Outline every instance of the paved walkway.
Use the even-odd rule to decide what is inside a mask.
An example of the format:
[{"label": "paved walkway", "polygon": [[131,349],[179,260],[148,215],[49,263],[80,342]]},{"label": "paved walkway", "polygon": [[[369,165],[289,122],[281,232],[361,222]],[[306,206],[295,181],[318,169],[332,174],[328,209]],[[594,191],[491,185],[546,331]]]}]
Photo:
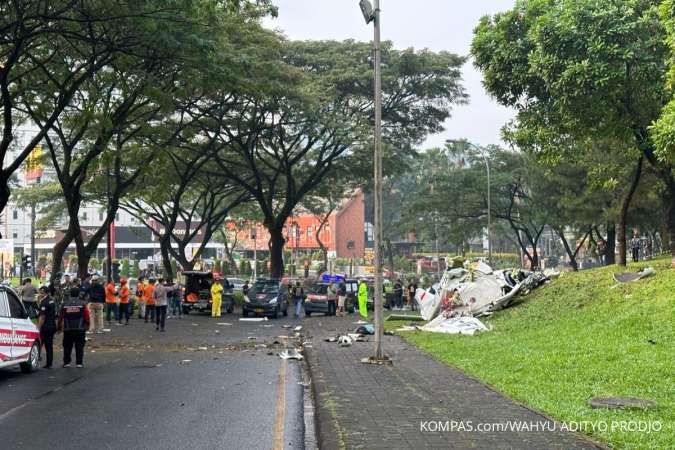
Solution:
[{"label": "paved walkway", "polygon": [[[591,449],[602,448],[581,436],[552,429],[556,425],[547,418],[516,403],[456,369],[437,362],[397,336],[385,336],[385,353],[393,357],[393,366],[379,366],[360,363],[360,359],[372,355],[373,342],[356,343],[350,347],[341,348],[335,343],[324,342],[324,338],[356,329],[356,315],[345,318],[318,317],[303,321],[305,338],[313,342],[306,350],[317,407],[317,438],[321,449],[349,448],[386,449],[410,448],[479,449]],[[527,431],[502,431],[498,428],[521,423],[540,428]],[[475,428],[485,423],[493,430],[478,432]],[[443,430],[447,423],[449,427],[455,425],[455,430]]]}]

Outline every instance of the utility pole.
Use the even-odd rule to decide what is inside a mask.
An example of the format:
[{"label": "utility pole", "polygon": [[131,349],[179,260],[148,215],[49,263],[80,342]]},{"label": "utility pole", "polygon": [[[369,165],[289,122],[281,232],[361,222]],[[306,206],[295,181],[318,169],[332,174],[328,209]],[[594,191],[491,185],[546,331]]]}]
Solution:
[{"label": "utility pole", "polygon": [[374,300],[375,326],[375,353],[372,360],[380,361],[385,360],[382,347],[383,325],[383,291],[382,268],[382,163],[381,136],[381,55],[380,36],[381,32],[380,5],[379,0],[374,0],[374,6],[367,0],[360,0],[360,6],[366,23],[374,22],[374,95],[375,119],[374,142],[374,234],[375,296]]}]

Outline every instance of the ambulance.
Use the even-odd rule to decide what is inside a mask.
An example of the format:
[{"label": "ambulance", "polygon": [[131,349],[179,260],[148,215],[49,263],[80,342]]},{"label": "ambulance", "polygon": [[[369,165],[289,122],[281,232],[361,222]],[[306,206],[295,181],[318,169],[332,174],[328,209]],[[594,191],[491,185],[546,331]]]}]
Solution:
[{"label": "ambulance", "polygon": [[0,285],[0,368],[14,367],[18,365],[23,373],[30,373],[38,368],[41,346],[38,328],[32,321],[27,310],[17,295],[10,287]]}]

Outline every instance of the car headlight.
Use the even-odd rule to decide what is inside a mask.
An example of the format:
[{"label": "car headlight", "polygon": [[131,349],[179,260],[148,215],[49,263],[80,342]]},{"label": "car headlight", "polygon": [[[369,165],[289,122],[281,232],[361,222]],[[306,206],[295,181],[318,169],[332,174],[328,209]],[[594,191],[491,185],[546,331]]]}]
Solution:
[{"label": "car headlight", "polygon": [[278,297],[276,297],[272,299],[269,302],[269,304],[273,304],[272,305],[277,303]]}]

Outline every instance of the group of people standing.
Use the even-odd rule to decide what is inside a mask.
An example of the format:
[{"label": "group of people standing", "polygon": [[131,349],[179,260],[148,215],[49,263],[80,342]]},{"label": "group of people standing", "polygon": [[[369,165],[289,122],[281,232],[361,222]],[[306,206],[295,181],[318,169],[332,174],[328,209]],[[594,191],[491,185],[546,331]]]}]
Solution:
[{"label": "group of people standing", "polygon": [[[86,333],[102,333],[104,329],[104,316],[109,326],[113,320],[119,325],[128,325],[132,313],[131,293],[126,279],[121,277],[118,288],[111,279],[104,285],[97,275],[87,277],[83,280],[71,280],[67,275],[57,290],[53,284],[36,289],[38,304],[38,327],[45,350],[46,360],[45,368],[51,368],[53,363],[53,347],[54,335],[59,331],[63,331],[63,367],[70,367],[72,360],[72,350],[75,349],[76,367],[83,367],[84,348],[86,341]],[[154,324],[157,331],[164,332],[169,304],[173,307],[173,314],[181,314],[180,295],[180,286],[162,278],[149,278],[146,282],[140,278],[134,293],[138,304],[138,318]],[[20,291],[21,298],[27,302],[31,301],[31,294],[35,296],[31,279],[26,279]]]}]

